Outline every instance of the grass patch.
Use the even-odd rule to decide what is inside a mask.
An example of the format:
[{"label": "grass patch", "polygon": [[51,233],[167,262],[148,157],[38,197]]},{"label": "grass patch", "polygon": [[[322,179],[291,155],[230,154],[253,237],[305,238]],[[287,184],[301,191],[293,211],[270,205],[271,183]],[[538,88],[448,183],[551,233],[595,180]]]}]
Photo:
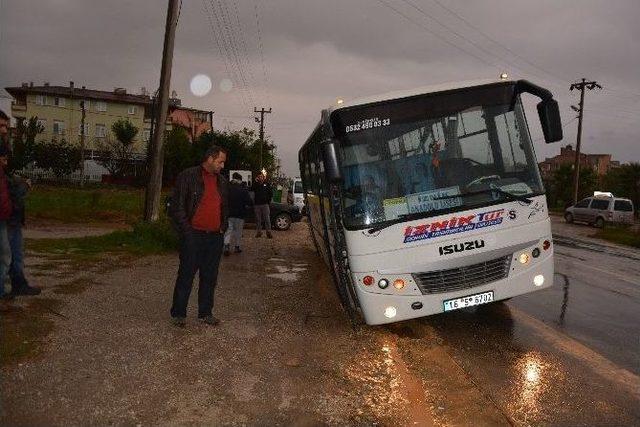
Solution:
[{"label": "grass patch", "polygon": [[145,194],[143,189],[99,188],[79,188],[48,186],[38,186],[30,191],[26,199],[26,212],[29,218],[68,222],[123,222],[132,223],[142,217],[143,211]]},{"label": "grass patch", "polygon": [[106,254],[128,254],[140,256],[169,252],[178,248],[178,239],[167,220],[151,224],[145,223],[136,223],[132,230],[121,230],[99,236],[91,236],[79,238],[53,239],[30,239],[27,244],[30,250],[37,252],[64,256],[77,261],[91,261],[103,259]]},{"label": "grass patch", "polygon": [[634,230],[630,227],[626,226],[607,226],[597,232],[594,236],[608,241],[624,245],[640,248],[640,231]]}]

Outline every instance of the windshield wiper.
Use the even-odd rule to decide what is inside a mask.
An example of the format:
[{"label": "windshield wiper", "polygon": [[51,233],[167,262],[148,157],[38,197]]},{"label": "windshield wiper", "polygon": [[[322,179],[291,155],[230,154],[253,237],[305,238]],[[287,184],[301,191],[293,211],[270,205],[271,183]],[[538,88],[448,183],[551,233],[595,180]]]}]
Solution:
[{"label": "windshield wiper", "polygon": [[506,199],[513,201],[520,201],[524,203],[529,204],[533,202],[533,200],[524,196],[514,194],[503,190],[499,188],[491,188],[477,191],[458,194],[435,198],[432,200],[444,200],[474,195],[485,194],[491,192],[495,192],[501,195]]}]

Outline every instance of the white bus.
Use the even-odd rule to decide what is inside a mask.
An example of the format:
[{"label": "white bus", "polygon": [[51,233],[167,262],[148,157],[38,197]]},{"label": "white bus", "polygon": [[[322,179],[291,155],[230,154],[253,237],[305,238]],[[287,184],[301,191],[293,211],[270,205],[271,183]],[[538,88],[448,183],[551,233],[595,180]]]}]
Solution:
[{"label": "white bus", "polygon": [[312,238],[319,253],[330,268],[342,303],[353,319],[361,315],[368,325],[389,323],[506,299],[551,286],[554,272],[552,239],[545,195],[520,95],[527,92],[542,100],[536,105],[546,143],[562,140],[562,132],[558,105],[549,91],[524,80],[512,81],[499,80],[422,88],[347,102],[323,110],[320,121],[298,154]]}]

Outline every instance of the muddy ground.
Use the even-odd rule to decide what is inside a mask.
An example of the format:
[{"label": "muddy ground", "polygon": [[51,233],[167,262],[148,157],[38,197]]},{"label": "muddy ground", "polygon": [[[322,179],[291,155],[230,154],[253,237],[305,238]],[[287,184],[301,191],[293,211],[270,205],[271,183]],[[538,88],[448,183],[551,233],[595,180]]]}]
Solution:
[{"label": "muddy ground", "polygon": [[[30,254],[27,272],[44,289],[42,295],[1,305],[4,354],[0,424],[5,425],[503,425],[593,424],[616,422],[627,424],[640,421],[635,407],[636,397],[618,397],[607,380],[608,370],[594,380],[594,371],[580,365],[573,356],[555,354],[558,341],[540,339],[545,328],[500,304],[481,313],[461,313],[379,327],[352,327],[339,305],[330,277],[314,250],[305,223],[297,223],[290,231],[274,233],[274,240],[253,238],[253,230],[245,230],[245,252],[223,259],[214,310],[223,323],[213,328],[196,322],[196,293],[192,293],[187,328],[179,329],[169,323],[169,307],[178,262],[176,254],[133,259],[107,257],[89,266]],[[24,342],[17,324],[30,339]],[[638,377],[629,379],[633,388]]]}]

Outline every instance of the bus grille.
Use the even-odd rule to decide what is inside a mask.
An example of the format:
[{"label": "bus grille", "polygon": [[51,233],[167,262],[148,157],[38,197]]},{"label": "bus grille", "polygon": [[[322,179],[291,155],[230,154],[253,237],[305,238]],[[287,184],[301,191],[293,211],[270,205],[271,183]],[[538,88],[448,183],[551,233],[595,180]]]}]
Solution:
[{"label": "bus grille", "polygon": [[511,261],[511,255],[506,256],[480,263],[457,268],[413,274],[413,278],[423,294],[441,293],[465,289],[474,287],[506,278],[509,272]]}]

